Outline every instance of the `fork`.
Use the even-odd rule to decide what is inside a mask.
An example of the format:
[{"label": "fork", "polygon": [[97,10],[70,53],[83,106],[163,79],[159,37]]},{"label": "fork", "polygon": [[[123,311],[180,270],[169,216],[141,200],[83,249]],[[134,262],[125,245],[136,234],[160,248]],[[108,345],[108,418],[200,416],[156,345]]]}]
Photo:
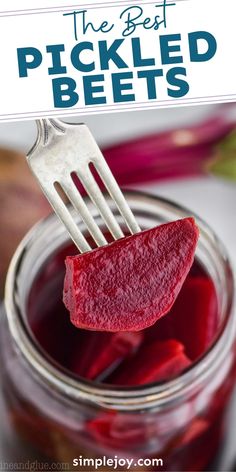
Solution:
[{"label": "fork", "polygon": [[73,174],[78,177],[91,200],[98,210],[108,229],[115,240],[124,237],[123,232],[111,210],[90,169],[90,163],[94,166],[105,187],[116,204],[131,234],[139,232],[140,228],[105,160],[94,138],[85,124],[69,124],[56,119],[41,119],[36,121],[38,129],[38,134],[35,144],[28,154],[27,159],[29,165],[55,212],[65,226],[75,244],[81,253],[90,251],[91,247],[73,219],[69,210],[56,188],[56,184],[60,186],[70,202],[80,215],[95,243],[98,247],[106,245],[107,241],[105,237],[88,208],[84,199],[74,183]]}]

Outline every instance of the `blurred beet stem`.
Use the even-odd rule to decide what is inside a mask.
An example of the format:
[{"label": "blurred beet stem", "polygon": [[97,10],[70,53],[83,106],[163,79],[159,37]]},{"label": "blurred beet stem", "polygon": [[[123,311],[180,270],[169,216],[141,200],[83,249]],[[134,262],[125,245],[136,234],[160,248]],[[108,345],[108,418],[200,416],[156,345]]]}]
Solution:
[{"label": "blurred beet stem", "polygon": [[186,128],[157,133],[134,139],[112,146],[103,149],[103,153],[115,177],[120,185],[125,185],[155,181],[171,178],[188,177],[205,174],[209,168],[208,163],[212,161],[217,145],[235,129],[235,124],[225,119],[225,116],[217,116],[216,118],[208,120],[203,123]]}]

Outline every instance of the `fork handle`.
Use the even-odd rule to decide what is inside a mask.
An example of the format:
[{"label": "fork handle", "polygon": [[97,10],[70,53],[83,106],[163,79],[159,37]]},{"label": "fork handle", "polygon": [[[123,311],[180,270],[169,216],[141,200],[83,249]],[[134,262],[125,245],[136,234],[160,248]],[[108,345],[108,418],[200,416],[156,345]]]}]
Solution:
[{"label": "fork handle", "polygon": [[36,121],[38,133],[38,138],[41,142],[42,140],[43,145],[47,145],[48,142],[51,137],[55,135],[60,135],[65,133],[66,129],[69,125],[65,123],[58,119],[38,119]]},{"label": "fork handle", "polygon": [[27,154],[27,160],[39,145],[46,146],[49,142],[53,141],[56,137],[64,135],[66,131],[71,125],[60,120],[56,119],[46,118],[48,119],[40,119],[36,120],[37,130],[37,136],[36,140],[34,144]]}]

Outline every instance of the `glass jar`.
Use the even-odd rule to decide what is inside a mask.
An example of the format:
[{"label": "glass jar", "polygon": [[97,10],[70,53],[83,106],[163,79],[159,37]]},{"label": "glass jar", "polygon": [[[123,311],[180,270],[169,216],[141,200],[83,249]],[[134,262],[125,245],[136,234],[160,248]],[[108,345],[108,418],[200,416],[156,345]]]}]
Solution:
[{"label": "glass jar", "polygon": [[[227,443],[232,413],[232,396],[235,380],[235,313],[233,309],[233,278],[231,266],[224,248],[207,225],[196,217],[201,233],[196,256],[214,282],[220,311],[220,326],[214,342],[204,356],[176,379],[144,387],[120,388],[111,387],[76,377],[47,356],[34,338],[29,325],[29,312],[35,307],[46,310],[52,295],[62,297],[59,288],[63,280],[63,260],[70,244],[65,229],[53,214],[34,227],[20,244],[12,261],[7,278],[5,302],[6,316],[2,317],[1,332],[1,347],[3,394],[5,407],[4,422],[5,439],[7,444],[8,459],[46,461],[65,465],[65,470],[95,470],[95,462],[84,463],[84,458],[102,460],[101,470],[113,470],[116,466],[107,459],[120,460],[118,470],[152,470],[185,471],[215,470],[228,470],[229,465],[225,462],[224,447]],[[189,215],[188,211],[166,200],[137,192],[127,192],[126,198],[142,229]],[[123,221],[110,198],[105,196],[121,225]],[[95,208],[91,204],[91,210],[98,224],[102,227],[102,221]],[[41,286],[49,287],[43,300],[40,296]],[[85,233],[84,224],[73,211],[81,230]],[[126,459],[133,460],[128,469]]]}]

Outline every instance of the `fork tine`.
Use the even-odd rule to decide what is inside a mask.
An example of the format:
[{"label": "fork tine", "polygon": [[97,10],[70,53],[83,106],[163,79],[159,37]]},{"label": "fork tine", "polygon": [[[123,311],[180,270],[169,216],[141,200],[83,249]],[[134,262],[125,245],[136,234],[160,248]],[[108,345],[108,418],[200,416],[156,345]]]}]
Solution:
[{"label": "fork tine", "polygon": [[115,239],[120,239],[118,238],[125,237],[119,225],[109,207],[101,191],[90,171],[88,167],[87,169],[80,173],[78,171],[78,176],[91,199],[100,212],[100,213],[108,228]]},{"label": "fork tine", "polygon": [[[93,164],[107,189],[118,208],[131,233],[140,231],[139,227],[120,190],[104,158],[87,126],[83,124],[77,125],[68,124],[56,119],[43,119],[38,121],[38,136],[35,144],[27,156],[28,162],[32,170],[56,213],[66,227],[79,250],[83,253],[92,249],[74,221],[71,214],[54,187],[54,183],[59,182],[74,207],[79,213],[89,232],[98,246],[107,244],[106,239],[96,222],[95,218],[90,213],[89,207],[83,200],[81,194],[77,191],[71,175],[75,171],[91,200],[99,212],[114,239],[118,239],[125,236],[117,221],[90,170],[89,163]],[[80,152],[78,157],[77,146]]]},{"label": "fork tine", "polygon": [[134,216],[125,199],[123,194],[120,189],[102,154],[99,159],[94,159],[93,164],[102,180],[104,184],[112,198],[115,202],[118,208],[128,227],[132,234],[139,232],[140,228]]},{"label": "fork tine", "polygon": [[95,221],[81,195],[76,188],[74,183],[71,178],[69,179],[63,179],[60,184],[74,207],[79,213],[87,227],[91,235],[99,247],[107,244],[107,241],[102,232]]},{"label": "fork tine", "polygon": [[43,187],[44,192],[50,202],[56,213],[66,227],[72,239],[79,250],[82,253],[92,250],[90,246],[84,237],[82,233],[74,221],[68,209],[57,192],[53,185],[49,187]]}]

